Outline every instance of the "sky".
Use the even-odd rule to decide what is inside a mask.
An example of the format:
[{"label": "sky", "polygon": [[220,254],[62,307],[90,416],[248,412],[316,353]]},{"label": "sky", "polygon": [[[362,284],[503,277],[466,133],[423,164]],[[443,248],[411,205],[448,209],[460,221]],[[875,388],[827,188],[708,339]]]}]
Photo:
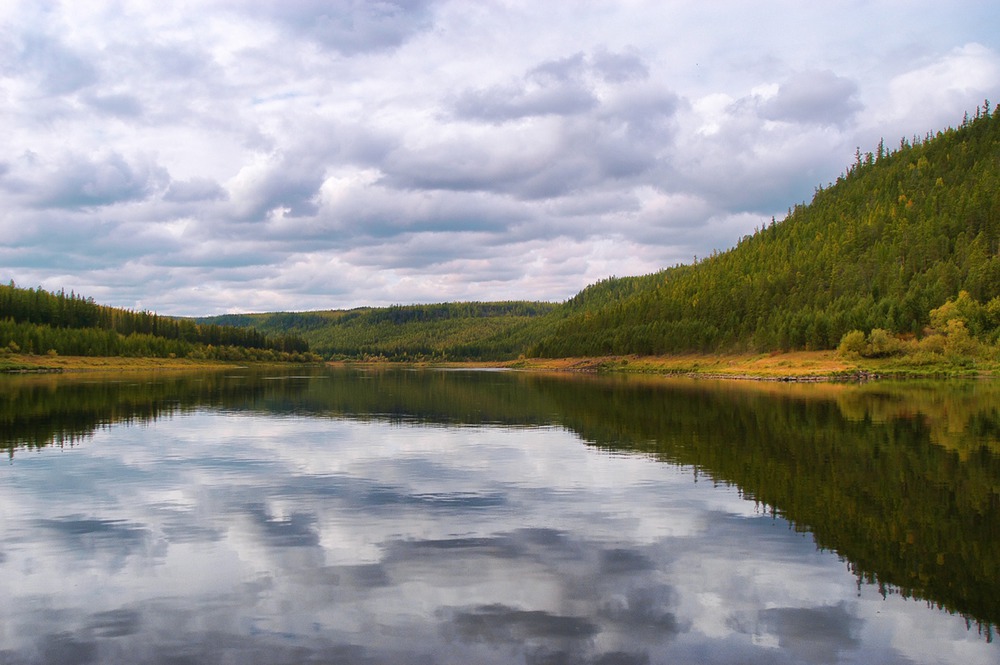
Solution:
[{"label": "sky", "polygon": [[834,180],[864,151],[956,125],[986,99],[1000,100],[1000,3],[987,1],[687,2],[668,0],[567,1],[347,0],[179,0],[172,2],[5,0],[0,15],[0,282],[85,294],[104,304],[174,315],[309,310],[449,301],[564,300],[600,278],[648,273],[724,250]]}]

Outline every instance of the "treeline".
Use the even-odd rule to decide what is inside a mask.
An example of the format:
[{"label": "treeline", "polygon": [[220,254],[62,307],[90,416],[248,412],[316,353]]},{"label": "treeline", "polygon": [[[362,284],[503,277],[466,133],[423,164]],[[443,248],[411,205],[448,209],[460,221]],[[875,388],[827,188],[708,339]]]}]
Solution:
[{"label": "treeline", "polygon": [[[987,309],[1000,291],[1000,115],[987,104],[957,128],[904,141],[892,152],[881,143],[875,153],[858,154],[855,163],[830,187],[818,189],[810,205],[796,205],[781,222],[773,220],[731,248],[692,265],[679,266],[643,277],[607,280],[589,287],[565,304],[561,319],[530,351],[535,356],[562,356],[613,354],[659,354],[685,351],[835,349],[844,335],[853,330],[885,329],[896,335],[923,336],[932,311],[963,292]],[[982,341],[996,342],[1000,320],[990,319],[978,333]]]},{"label": "treeline", "polygon": [[182,357],[233,360],[313,360],[307,341],[295,334],[267,335],[252,328],[197,323],[193,320],[160,316],[147,311],[138,312],[95,304],[94,299],[63,291],[51,293],[39,288],[21,288],[12,283],[0,286],[0,349],[7,353],[49,354],[95,356]]},{"label": "treeline", "polygon": [[506,302],[463,302],[315,312],[232,315],[198,319],[202,323],[252,326],[269,334],[294,333],[306,339],[314,351],[329,358],[409,360],[426,359],[469,360],[498,360],[519,356],[540,334],[557,305],[543,302],[510,301]]}]

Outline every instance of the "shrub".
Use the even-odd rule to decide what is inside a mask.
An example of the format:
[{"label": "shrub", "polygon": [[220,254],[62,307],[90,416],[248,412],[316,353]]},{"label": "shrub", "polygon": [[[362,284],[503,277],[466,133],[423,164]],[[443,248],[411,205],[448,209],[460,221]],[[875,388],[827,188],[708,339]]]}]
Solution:
[{"label": "shrub", "polygon": [[918,347],[921,352],[937,354],[940,355],[945,353],[946,341],[944,336],[939,334],[932,334],[925,337],[918,343]]},{"label": "shrub", "polygon": [[978,344],[974,338],[972,338],[967,329],[964,322],[959,319],[953,319],[948,321],[947,326],[947,334],[945,344],[945,351],[949,356],[958,357],[967,357],[976,355],[978,348]]},{"label": "shrub", "polygon": [[874,328],[868,336],[868,343],[864,355],[873,358],[890,356],[899,354],[903,350],[901,341],[894,336],[890,331],[879,328]]},{"label": "shrub", "polygon": [[838,354],[843,357],[848,358],[854,358],[859,357],[866,351],[866,341],[864,333],[859,330],[853,330],[843,335],[838,348]]}]

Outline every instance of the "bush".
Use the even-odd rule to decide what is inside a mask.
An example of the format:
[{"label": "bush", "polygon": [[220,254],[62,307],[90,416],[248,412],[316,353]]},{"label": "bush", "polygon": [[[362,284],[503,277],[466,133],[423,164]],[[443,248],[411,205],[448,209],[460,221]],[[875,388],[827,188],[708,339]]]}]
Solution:
[{"label": "bush", "polygon": [[978,344],[974,338],[972,338],[967,329],[964,322],[958,319],[953,319],[948,321],[947,326],[947,335],[945,343],[945,352],[950,356],[959,358],[973,356],[977,354],[978,350]]},{"label": "bush", "polygon": [[918,343],[919,351],[925,353],[931,353],[940,355],[944,354],[946,346],[946,341],[944,336],[939,334],[933,334],[925,337]]},{"label": "bush", "polygon": [[838,348],[838,354],[843,357],[848,358],[856,358],[861,356],[866,350],[866,343],[865,334],[859,330],[853,330],[843,335]]},{"label": "bush", "polygon": [[883,357],[900,354],[903,351],[902,342],[893,335],[890,331],[879,328],[874,328],[868,336],[868,342],[864,355],[872,358]]}]

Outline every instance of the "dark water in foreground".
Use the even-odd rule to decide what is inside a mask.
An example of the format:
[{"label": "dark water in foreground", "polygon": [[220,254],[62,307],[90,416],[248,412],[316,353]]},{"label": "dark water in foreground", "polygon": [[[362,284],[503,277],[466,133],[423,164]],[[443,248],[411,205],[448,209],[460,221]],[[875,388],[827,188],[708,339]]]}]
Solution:
[{"label": "dark water in foreground", "polygon": [[297,370],[300,375],[243,372],[95,377],[0,377],[0,444],[8,454],[0,476],[0,663],[528,663],[533,664],[752,663],[1000,663],[993,627],[1000,617],[1000,383],[810,386],[459,372]]}]

